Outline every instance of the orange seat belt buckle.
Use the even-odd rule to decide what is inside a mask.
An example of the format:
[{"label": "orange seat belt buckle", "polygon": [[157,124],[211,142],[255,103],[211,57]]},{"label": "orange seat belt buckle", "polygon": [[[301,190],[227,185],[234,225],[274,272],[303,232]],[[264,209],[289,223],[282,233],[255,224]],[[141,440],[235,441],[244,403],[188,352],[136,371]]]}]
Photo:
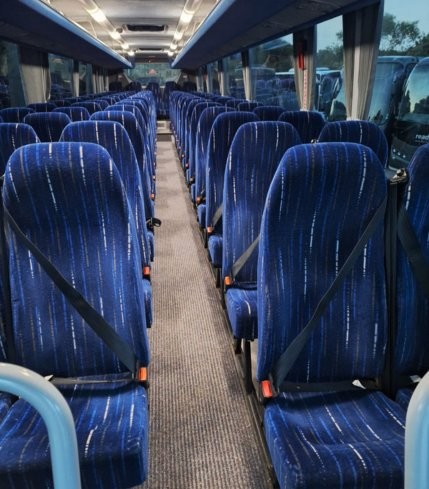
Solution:
[{"label": "orange seat belt buckle", "polygon": [[207,232],[208,234],[212,234],[213,230],[213,227],[209,226],[208,228],[207,226]]},{"label": "orange seat belt buckle", "polygon": [[147,388],[149,387],[148,376],[148,368],[146,367],[140,367],[137,372],[137,375],[136,380],[141,383]]},{"label": "orange seat belt buckle", "polygon": [[196,198],[196,202],[198,206],[200,204],[202,200],[201,196],[199,196]]},{"label": "orange seat belt buckle", "polygon": [[151,271],[149,266],[144,266],[143,269],[143,277],[149,280],[150,280],[150,271]]},{"label": "orange seat belt buckle", "polygon": [[274,397],[273,392],[272,386],[270,380],[262,380],[260,384],[261,388],[261,392],[263,399],[267,400],[272,398]]},{"label": "orange seat belt buckle", "polygon": [[231,286],[233,282],[231,277],[230,276],[226,276],[224,279],[224,283],[225,287],[229,287]]}]

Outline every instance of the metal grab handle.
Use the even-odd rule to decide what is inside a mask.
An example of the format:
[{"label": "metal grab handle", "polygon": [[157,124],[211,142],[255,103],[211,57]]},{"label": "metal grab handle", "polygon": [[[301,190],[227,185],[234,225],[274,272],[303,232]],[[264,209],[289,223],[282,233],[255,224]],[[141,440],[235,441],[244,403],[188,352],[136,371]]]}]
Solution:
[{"label": "metal grab handle", "polygon": [[424,489],[429,488],[429,466],[428,462],[429,458],[429,373],[427,373],[419,383],[414,392],[411,398],[407,412],[406,418],[405,439],[405,489]]},{"label": "metal grab handle", "polygon": [[81,489],[79,461],[76,435],[73,417],[69,407],[61,393],[49,382],[38,374],[21,366],[5,363],[0,363],[0,390],[11,393],[22,398],[31,404],[41,415],[47,427],[50,445],[50,451],[54,485],[55,489]]}]

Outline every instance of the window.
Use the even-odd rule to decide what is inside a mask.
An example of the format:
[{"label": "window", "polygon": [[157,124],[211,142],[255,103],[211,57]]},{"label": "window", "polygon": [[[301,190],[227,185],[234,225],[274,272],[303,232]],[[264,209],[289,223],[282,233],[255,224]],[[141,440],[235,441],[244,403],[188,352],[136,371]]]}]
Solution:
[{"label": "window", "polygon": [[225,80],[225,87],[226,91],[225,95],[227,95],[238,98],[242,99],[246,98],[245,97],[242,66],[241,57],[241,53],[237,53],[228,57],[223,60],[223,65]]},{"label": "window", "polygon": [[136,63],[134,68],[126,70],[126,74],[132,81],[140,83],[143,88],[146,87],[149,82],[154,82],[159,84],[159,86],[164,86],[166,81],[172,81],[177,82],[180,75],[180,70],[172,69],[169,63]]},{"label": "window", "polygon": [[73,60],[63,57],[57,55],[49,54],[49,66],[51,78],[51,90],[50,99],[54,101],[72,96],[72,82],[73,64]]}]

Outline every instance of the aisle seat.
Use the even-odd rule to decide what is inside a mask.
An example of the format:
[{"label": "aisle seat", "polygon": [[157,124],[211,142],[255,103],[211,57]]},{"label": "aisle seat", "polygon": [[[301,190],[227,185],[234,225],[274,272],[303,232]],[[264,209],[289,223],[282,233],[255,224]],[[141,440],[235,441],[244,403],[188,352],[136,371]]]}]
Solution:
[{"label": "aisle seat", "polygon": [[40,142],[39,138],[34,130],[30,125],[22,123],[0,123],[0,175],[4,174],[7,162],[12,153],[19,147],[28,144],[36,143]]},{"label": "aisle seat", "polygon": [[317,141],[325,124],[324,118],[319,112],[313,111],[305,111],[302,110],[298,111],[288,111],[284,112],[279,116],[278,120],[290,123],[294,126],[300,136],[302,143],[309,143]]},{"label": "aisle seat", "polygon": [[70,118],[66,114],[57,112],[36,112],[28,114],[24,118],[24,123],[30,125],[35,131],[41,142],[58,142],[64,128],[71,122]]}]

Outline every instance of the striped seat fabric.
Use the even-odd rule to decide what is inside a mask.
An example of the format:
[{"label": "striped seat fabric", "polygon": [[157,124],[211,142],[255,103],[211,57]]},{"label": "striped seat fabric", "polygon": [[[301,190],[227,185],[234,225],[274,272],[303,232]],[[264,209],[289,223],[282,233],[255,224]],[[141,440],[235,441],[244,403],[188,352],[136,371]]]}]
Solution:
[{"label": "striped seat fabric", "polygon": [[61,141],[90,142],[100,145],[106,149],[115,163],[123,182],[133,215],[135,219],[137,236],[139,240],[142,263],[142,270],[144,274],[143,285],[145,296],[146,323],[149,327],[152,323],[152,294],[150,282],[151,250],[149,234],[147,228],[143,202],[142,187],[140,172],[133,147],[127,133],[122,125],[116,122],[106,121],[83,121],[69,124],[64,130],[61,137]]},{"label": "striped seat fabric", "polygon": [[[3,196],[5,205],[23,231],[100,314],[134,351],[142,366],[148,366],[149,354],[142,289],[140,252],[134,221],[119,173],[106,150],[92,143],[40,143],[20,147],[11,157],[6,170]],[[83,488],[123,488],[140,484],[146,479],[148,452],[147,394],[143,385],[129,379],[125,367],[68,302],[11,230],[7,228],[13,311],[13,337],[16,362],[41,374],[72,378],[84,377],[88,380],[103,380],[102,384],[95,383],[58,386],[70,405],[76,424]],[[10,409],[0,425],[0,479],[4,488],[53,488],[46,429],[40,417],[20,399]]]},{"label": "striped seat fabric", "polygon": [[[336,391],[335,383],[323,390],[313,385],[314,393],[290,389],[267,401],[264,416],[265,435],[276,475],[282,489],[305,488],[403,488],[403,463],[405,411],[380,392],[361,389],[352,390],[351,382],[355,379],[370,379],[379,377],[383,370],[388,337],[384,257],[384,222],[381,221],[328,304],[307,341],[286,376],[287,381],[307,384],[349,381],[350,389]],[[270,187],[262,220],[258,268],[258,345],[257,378],[261,381],[275,374],[279,357],[308,323],[322,297],[330,286],[376,211],[386,197],[386,185],[383,168],[373,151],[365,146],[351,143],[321,143],[295,146],[285,153]]]},{"label": "striped seat fabric", "polygon": [[53,102],[40,102],[36,103],[31,103],[27,105],[27,107],[32,109],[36,112],[49,112],[54,111],[52,110],[56,108],[56,104]]},{"label": "striped seat fabric", "polygon": [[72,107],[81,107],[86,108],[91,115],[95,113],[96,112],[103,110],[102,104],[99,103],[95,101],[79,101],[71,104]]},{"label": "striped seat fabric", "polygon": [[280,115],[278,120],[290,123],[296,128],[301,139],[302,143],[311,143],[318,139],[321,131],[325,124],[323,117],[319,112],[311,111],[287,111]]},{"label": "striped seat fabric", "polygon": [[373,122],[361,120],[349,120],[347,121],[330,122],[325,124],[319,136],[318,142],[352,142],[362,144],[369,147],[375,152],[383,166],[386,167],[388,160],[388,146],[386,138],[383,131]]},{"label": "striped seat fabric", "polygon": [[58,142],[62,132],[66,125],[71,122],[70,118],[66,114],[58,112],[35,112],[25,116],[24,123],[33,127],[41,142]]},{"label": "striped seat fabric", "polygon": [[259,102],[253,101],[243,101],[239,103],[237,107],[237,110],[242,111],[252,111],[261,104]]},{"label": "striped seat fabric", "polygon": [[81,107],[77,106],[70,107],[64,106],[66,107],[58,107],[52,111],[55,112],[60,112],[65,114],[68,115],[72,122],[77,121],[89,120],[90,116],[89,112],[85,107]]},{"label": "striped seat fabric", "polygon": [[228,153],[234,137],[239,127],[245,123],[259,120],[256,115],[250,112],[243,112],[233,111],[218,115],[214,122],[211,130],[207,147],[206,172],[206,220],[205,225],[208,237],[208,245],[210,260],[215,268],[220,269],[222,265],[222,222],[221,217],[216,224],[214,218],[222,204],[223,196],[224,176]]},{"label": "striped seat fabric", "polygon": [[[396,376],[397,387],[401,387],[397,393],[397,400],[406,409],[412,394],[410,376],[423,376],[429,369],[429,351],[427,347],[429,336],[429,299],[414,272],[403,246],[398,240],[397,247],[397,276],[396,309],[397,314],[396,337],[393,368]],[[408,176],[408,182],[402,197],[401,209],[405,214],[416,236],[424,260],[429,264],[429,245],[428,241],[429,225],[429,145],[424,145],[417,150],[407,168]]]},{"label": "striped seat fabric", "polygon": [[279,117],[285,110],[285,109],[279,106],[271,105],[261,105],[254,108],[253,111],[258,117],[261,121],[277,121]]},{"label": "striped seat fabric", "polygon": [[33,109],[26,107],[9,107],[7,108],[0,109],[0,115],[4,122],[23,122],[25,116],[30,113],[32,113],[35,111]]},{"label": "striped seat fabric", "polygon": [[234,337],[253,341],[257,336],[257,320],[256,291],[258,247],[255,248],[242,267],[234,277],[233,266],[259,235],[260,225],[267,192],[280,160],[287,149],[301,142],[297,131],[289,123],[268,121],[247,123],[239,127],[233,141],[228,155],[224,179],[222,227],[223,256],[222,261],[222,279],[229,277],[233,284],[225,290],[225,300],[228,316]]},{"label": "striped seat fabric", "polygon": [[38,137],[32,127],[23,123],[0,123],[0,174],[4,174],[7,162],[12,153],[19,147],[29,144],[40,142]]}]

